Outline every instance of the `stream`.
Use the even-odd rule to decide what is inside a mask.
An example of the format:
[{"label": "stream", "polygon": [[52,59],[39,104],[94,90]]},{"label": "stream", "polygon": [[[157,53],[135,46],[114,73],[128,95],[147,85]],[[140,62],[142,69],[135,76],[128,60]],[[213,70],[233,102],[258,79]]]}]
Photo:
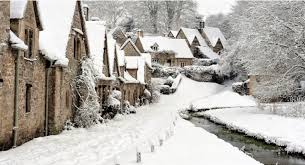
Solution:
[{"label": "stream", "polygon": [[285,151],[283,147],[280,147],[273,144],[268,144],[262,140],[259,140],[255,138],[247,136],[245,134],[230,130],[224,126],[214,123],[207,119],[203,118],[192,117],[190,121],[198,127],[200,127],[211,133],[216,135],[219,138],[225,141],[238,148],[244,152],[258,161],[266,165],[305,165],[305,157],[300,154],[289,154]]}]

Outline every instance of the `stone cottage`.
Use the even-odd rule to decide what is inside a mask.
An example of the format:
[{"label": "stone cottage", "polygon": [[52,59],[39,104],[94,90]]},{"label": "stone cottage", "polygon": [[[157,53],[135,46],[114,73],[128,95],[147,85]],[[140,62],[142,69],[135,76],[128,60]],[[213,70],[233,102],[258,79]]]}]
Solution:
[{"label": "stone cottage", "polygon": [[[77,97],[73,97],[72,82],[75,77],[80,73],[80,63],[82,58],[86,57],[89,53],[85,28],[85,24],[80,1],[41,1],[13,0],[0,2],[1,9],[0,13],[1,17],[0,34],[0,138],[0,150],[7,149],[13,146],[15,147],[36,137],[51,134],[57,134],[63,129],[64,123],[72,117],[75,106],[81,104]],[[62,11],[60,15],[55,13]]]},{"label": "stone cottage", "polygon": [[[100,103],[102,106],[106,104],[107,97],[115,90],[120,91],[122,95],[121,104],[122,106],[125,101],[128,101],[131,105],[135,105],[137,101],[142,97],[146,86],[150,84],[151,74],[150,56],[145,55],[140,53],[130,39],[128,39],[121,29],[117,28],[113,29],[106,34],[106,30],[104,23],[105,22],[92,20],[86,22],[91,53],[91,57],[95,62],[95,67],[98,72],[100,78],[97,84],[97,92],[100,98]],[[134,58],[136,61],[135,66],[130,67],[131,63],[130,58]],[[137,58],[141,63],[141,67],[138,63]],[[143,58],[147,56],[147,60]]]},{"label": "stone cottage", "polygon": [[167,37],[157,36],[144,36],[140,34],[139,34],[135,44],[139,49],[140,52],[145,53],[150,53],[152,58],[152,62],[158,63],[162,65],[169,66],[173,67],[171,66],[183,67],[188,65],[192,65],[193,55],[184,39],[171,39]]},{"label": "stone cottage", "polygon": [[9,1],[0,1],[1,10],[0,41],[1,45],[0,62],[0,150],[2,150],[19,145],[36,137],[43,136],[46,130],[45,127],[46,119],[45,121],[46,92],[45,94],[46,86],[46,68],[47,62],[39,52],[39,34],[43,29],[41,22],[39,9],[36,1],[30,1],[13,0]]},{"label": "stone cottage", "polygon": [[178,39],[185,39],[195,58],[201,58],[218,59],[222,52],[226,47],[227,46],[227,42],[224,36],[220,30],[219,28],[205,26],[205,22],[201,21],[200,21],[198,29],[184,28],[185,27],[180,28],[176,37]]},{"label": "stone cottage", "polygon": [[[51,61],[47,69],[47,77],[48,87],[46,92],[48,97],[47,110],[47,132],[51,134],[56,134],[62,131],[63,128],[66,121],[71,119],[76,108],[76,107],[81,105],[80,97],[72,89],[73,81],[81,72],[80,68],[82,59],[88,57],[89,53],[88,41],[85,26],[85,21],[82,9],[81,1],[70,1],[40,1],[39,6],[41,10],[41,18],[43,19],[44,31],[41,32],[40,37],[40,41],[41,51],[45,58]],[[57,14],[59,10],[62,14]]]}]

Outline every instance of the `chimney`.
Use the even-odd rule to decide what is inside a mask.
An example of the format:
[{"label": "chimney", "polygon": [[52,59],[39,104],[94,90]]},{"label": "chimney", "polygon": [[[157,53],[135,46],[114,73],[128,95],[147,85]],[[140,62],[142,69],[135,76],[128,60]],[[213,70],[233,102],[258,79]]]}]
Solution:
[{"label": "chimney", "polygon": [[87,21],[89,21],[89,6],[87,4],[83,4],[83,7],[85,19]]},{"label": "chimney", "polygon": [[142,30],[140,28],[137,32],[137,36],[140,37],[144,37],[144,34]]},{"label": "chimney", "polygon": [[205,21],[201,20],[200,19],[199,25],[199,29],[197,30],[201,33],[199,34],[203,34],[203,30],[205,27]]}]

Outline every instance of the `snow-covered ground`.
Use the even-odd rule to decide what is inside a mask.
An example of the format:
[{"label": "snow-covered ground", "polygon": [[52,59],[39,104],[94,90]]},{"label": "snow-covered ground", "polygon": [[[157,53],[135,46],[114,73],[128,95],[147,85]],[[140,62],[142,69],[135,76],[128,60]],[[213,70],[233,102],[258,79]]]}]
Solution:
[{"label": "snow-covered ground", "polygon": [[[229,128],[242,132],[250,136],[256,137],[264,140],[269,143],[273,143],[282,146],[286,146],[286,150],[290,152],[299,152],[305,154],[305,118],[288,117],[282,116],[267,110],[261,110],[255,106],[255,103],[252,97],[246,96],[241,96],[230,91],[226,90],[223,92],[221,92],[213,96],[207,98],[203,100],[199,100],[194,103],[194,105],[202,109],[206,108],[219,107],[231,107],[233,108],[228,108],[212,110],[203,112],[198,112],[197,115],[202,115],[209,118],[215,122],[225,125]],[[286,111],[290,111],[287,108]]]},{"label": "snow-covered ground", "polygon": [[[176,114],[180,107],[186,107],[191,102],[199,98],[211,95],[222,89],[221,85],[210,83],[199,83],[183,77],[181,84],[178,90],[174,95],[162,96],[160,103],[139,108],[136,115],[119,116],[106,124],[97,125],[89,129],[74,129],[70,131],[65,131],[59,135],[37,138],[19,147],[4,152],[0,152],[0,165],[23,164],[39,164],[43,165],[58,164],[70,165],[79,164],[95,164],[102,165],[115,164],[116,161],[121,164],[136,164],[136,150],[142,151],[142,164],[161,165],[167,165],[171,164],[178,165],[217,164],[259,164],[259,163],[236,148],[204,130],[196,127],[187,121],[183,120]],[[164,139],[167,132],[174,132],[173,136],[164,141],[163,147],[157,147],[154,153],[149,152],[151,143],[157,145],[159,138]],[[176,123],[174,127],[173,121]]]}]

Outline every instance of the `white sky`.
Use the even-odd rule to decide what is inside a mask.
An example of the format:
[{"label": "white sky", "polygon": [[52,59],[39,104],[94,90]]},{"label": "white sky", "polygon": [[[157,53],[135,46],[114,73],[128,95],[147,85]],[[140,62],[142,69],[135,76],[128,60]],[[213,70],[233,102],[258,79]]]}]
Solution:
[{"label": "white sky", "polygon": [[228,14],[226,13],[230,12],[231,7],[235,2],[235,0],[197,0],[198,2],[198,7],[199,13],[205,16],[221,13]]}]

